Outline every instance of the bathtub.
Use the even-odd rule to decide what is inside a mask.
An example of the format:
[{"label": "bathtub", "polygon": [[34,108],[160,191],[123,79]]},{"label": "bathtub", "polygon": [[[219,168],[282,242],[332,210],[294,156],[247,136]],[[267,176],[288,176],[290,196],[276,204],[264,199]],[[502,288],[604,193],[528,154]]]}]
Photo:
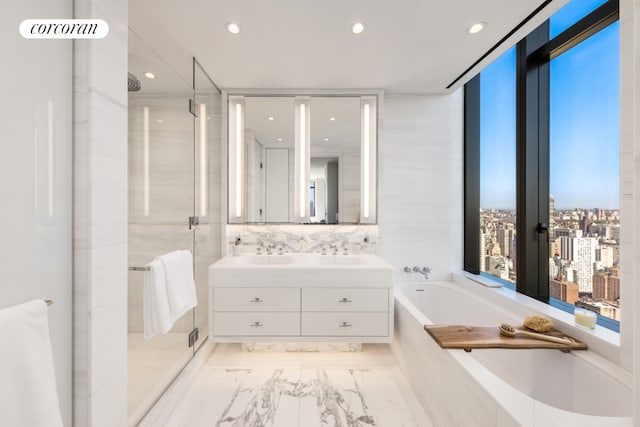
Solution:
[{"label": "bathtub", "polygon": [[424,324],[463,324],[483,326],[496,326],[503,322],[518,324],[517,316],[473,293],[456,283],[444,282],[440,283],[395,285],[395,339],[390,348],[435,426],[562,426],[632,426],[632,392],[629,383],[610,373],[611,363],[589,351],[565,353],[555,350],[538,350],[476,349],[469,353],[459,350],[443,350],[424,330]]}]

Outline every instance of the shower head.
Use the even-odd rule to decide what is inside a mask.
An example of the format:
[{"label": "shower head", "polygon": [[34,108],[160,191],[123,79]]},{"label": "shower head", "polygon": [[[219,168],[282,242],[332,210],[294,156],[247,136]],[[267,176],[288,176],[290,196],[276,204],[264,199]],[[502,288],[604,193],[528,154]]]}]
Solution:
[{"label": "shower head", "polygon": [[136,78],[136,76],[129,72],[128,75],[128,91],[131,92],[136,92],[141,90],[141,85],[140,81]]}]

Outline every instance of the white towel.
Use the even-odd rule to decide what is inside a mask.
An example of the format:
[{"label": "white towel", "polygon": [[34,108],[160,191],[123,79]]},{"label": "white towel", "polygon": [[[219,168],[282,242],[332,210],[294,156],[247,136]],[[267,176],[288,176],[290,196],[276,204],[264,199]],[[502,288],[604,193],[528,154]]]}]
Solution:
[{"label": "white towel", "polygon": [[190,309],[197,306],[197,301],[195,283],[193,275],[193,260],[191,252],[187,250],[179,250],[157,257],[164,265],[167,288],[168,299],[172,317],[174,321],[178,319]]},{"label": "white towel", "polygon": [[0,423],[4,426],[39,426],[46,427],[63,425],[60,412],[56,384],[53,358],[49,333],[47,305],[42,299],[32,301],[0,310]]},{"label": "white towel", "polygon": [[174,322],[169,304],[165,272],[163,263],[159,260],[155,260],[148,264],[149,270],[144,272],[143,303],[144,325],[144,338],[148,340],[156,336],[167,333],[171,328]]}]

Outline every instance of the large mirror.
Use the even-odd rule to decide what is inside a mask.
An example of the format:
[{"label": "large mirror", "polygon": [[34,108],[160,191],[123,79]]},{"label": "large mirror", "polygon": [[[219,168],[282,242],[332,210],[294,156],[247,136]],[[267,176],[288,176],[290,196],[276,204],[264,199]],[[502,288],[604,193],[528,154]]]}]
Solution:
[{"label": "large mirror", "polygon": [[377,96],[264,96],[228,95],[229,223],[295,223],[318,224],[359,224],[376,222],[376,174]]},{"label": "large mirror", "polygon": [[294,149],[294,97],[245,97],[244,131],[245,205],[245,221],[251,223],[287,223],[292,221],[293,195]]},{"label": "large mirror", "polygon": [[309,216],[311,223],[326,223],[331,224],[360,222],[361,140],[361,97],[311,97],[310,102],[310,204]]}]

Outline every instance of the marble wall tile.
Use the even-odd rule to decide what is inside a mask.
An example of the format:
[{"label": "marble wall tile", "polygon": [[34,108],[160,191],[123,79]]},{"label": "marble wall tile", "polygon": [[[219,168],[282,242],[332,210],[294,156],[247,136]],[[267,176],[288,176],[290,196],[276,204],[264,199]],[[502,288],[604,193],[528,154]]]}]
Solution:
[{"label": "marble wall tile", "polygon": [[328,247],[332,245],[338,245],[340,254],[344,253],[344,247],[349,254],[372,253],[377,253],[378,226],[374,225],[327,225],[226,225],[226,253],[230,253],[237,237],[241,239],[241,253],[255,254],[258,246],[262,243],[266,245],[283,244],[286,252],[291,253],[306,252],[313,253],[321,251],[322,247]]},{"label": "marble wall tile", "polygon": [[126,264],[127,242],[127,98],[126,80],[127,66],[127,2],[122,0],[111,1],[107,4],[96,0],[74,1],[74,18],[105,18],[110,24],[110,35],[102,40],[74,42],[74,119],[74,241],[74,287],[73,291],[74,313],[73,333],[74,337],[74,400],[73,425],[126,425],[126,419],[126,342],[126,310],[127,288]]},{"label": "marble wall tile", "polygon": [[433,279],[447,279],[451,271],[461,267],[462,259],[462,90],[449,95],[414,96],[394,95],[385,95],[383,132],[380,152],[381,184],[379,188],[379,219],[382,256],[392,265],[398,274],[404,266],[431,266]]},{"label": "marble wall tile", "polygon": [[621,343],[620,362],[623,367],[634,372],[634,411],[636,418],[640,412],[640,402],[638,390],[640,386],[640,359],[639,355],[640,331],[638,319],[640,304],[640,293],[636,288],[640,274],[640,198],[638,194],[640,187],[640,139],[638,99],[640,99],[640,63],[637,53],[640,42],[640,3],[636,0],[621,0],[620,5],[620,156],[621,258]]},{"label": "marble wall tile", "polygon": [[[193,215],[194,157],[193,132],[194,132],[193,118],[186,108],[189,95],[188,91],[183,95],[175,95],[159,97],[131,96],[132,102],[129,109],[129,178],[129,221],[150,223],[167,222],[187,222],[188,217]],[[146,106],[149,112],[149,186],[148,190],[149,206],[148,214],[144,210],[144,152],[143,111]],[[163,120],[162,124],[156,121]]]}]

